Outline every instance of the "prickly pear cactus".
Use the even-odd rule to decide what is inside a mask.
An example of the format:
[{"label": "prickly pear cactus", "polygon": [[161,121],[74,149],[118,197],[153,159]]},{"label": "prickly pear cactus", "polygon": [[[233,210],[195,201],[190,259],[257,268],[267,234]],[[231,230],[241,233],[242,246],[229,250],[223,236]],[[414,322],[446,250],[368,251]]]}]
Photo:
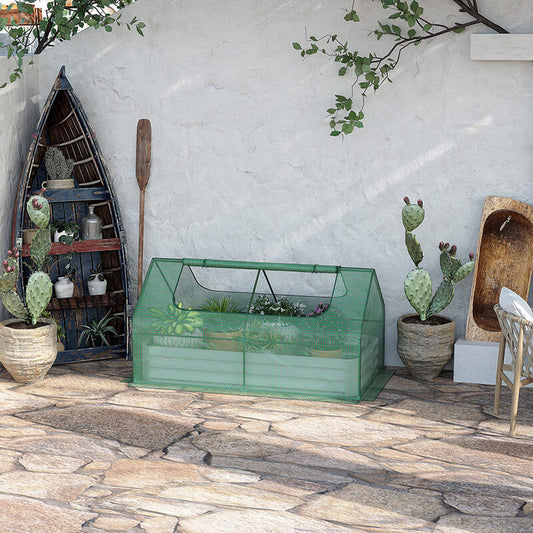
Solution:
[{"label": "prickly pear cactus", "polygon": [[38,271],[33,273],[29,278],[26,290],[26,302],[29,313],[31,317],[32,324],[36,324],[39,317],[41,317],[49,302],[52,296],[52,289],[53,287],[50,278],[46,273]]},{"label": "prickly pear cactus", "polygon": [[18,295],[14,290],[10,291],[1,293],[1,300],[3,304],[10,314],[14,316],[23,320],[29,320],[29,314],[24,304]]},{"label": "prickly pear cactus", "polygon": [[426,320],[426,313],[431,301],[432,289],[432,284],[430,275],[425,269],[417,268],[409,272],[404,282],[404,291],[408,300],[411,305],[419,314],[422,321]]},{"label": "prickly pear cactus", "polygon": [[35,268],[38,270],[42,269],[51,248],[51,238],[50,233],[48,229],[40,229],[36,234],[32,240],[30,247],[30,254],[31,258],[35,265]]},{"label": "prickly pear cactus", "polygon": [[48,226],[50,218],[50,207],[48,202],[43,196],[37,195],[31,197],[28,201],[26,205],[27,211],[29,216],[32,221],[38,228],[42,229],[46,229]]},{"label": "prickly pear cactus", "polygon": [[15,248],[7,252],[7,259],[1,261],[4,271],[0,277],[0,291],[2,303],[11,314],[18,318],[28,321],[35,325],[45,310],[52,296],[52,283],[48,274],[41,271],[51,248],[51,240],[48,228],[50,215],[50,207],[48,202],[43,196],[44,188],[40,195],[31,197],[26,204],[29,217],[39,229],[32,241],[30,247],[30,255],[34,264],[35,270],[29,279],[26,289],[26,306],[22,299],[17,293],[16,287],[19,275],[20,252]]},{"label": "prickly pear cactus", "polygon": [[407,231],[412,231],[418,227],[423,221],[425,217],[425,212],[423,208],[423,204],[422,200],[418,200],[417,204],[410,204],[409,197],[404,197],[404,201],[406,204],[402,210],[402,221],[404,226]]},{"label": "prickly pear cactus", "polygon": [[432,286],[430,274],[424,269],[418,267],[423,258],[423,253],[420,245],[415,236],[411,232],[421,224],[425,216],[422,200],[418,200],[416,204],[411,204],[408,197],[404,197],[405,205],[402,210],[402,222],[405,228],[405,243],[410,256],[417,268],[409,272],[404,282],[404,291],[411,305],[420,315],[420,319],[424,321],[440,312],[450,304],[454,295],[454,284],[467,276],[474,268],[473,253],[469,254],[470,261],[463,265],[460,260],[456,258],[457,247],[454,245],[450,247],[449,243],[439,242],[440,264],[443,275],[443,280],[431,298]]}]

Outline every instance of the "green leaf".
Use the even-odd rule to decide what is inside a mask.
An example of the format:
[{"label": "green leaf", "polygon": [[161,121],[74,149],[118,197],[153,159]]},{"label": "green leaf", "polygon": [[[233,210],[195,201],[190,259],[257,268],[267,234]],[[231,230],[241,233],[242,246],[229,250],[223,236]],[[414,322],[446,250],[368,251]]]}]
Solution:
[{"label": "green leaf", "polygon": [[335,137],[341,135],[341,132],[337,130],[335,130],[330,133],[330,136],[334,136]]},{"label": "green leaf", "polygon": [[339,69],[338,74],[340,76],[344,76],[346,74],[347,70],[347,68],[345,67],[341,67],[343,68]]},{"label": "green leaf", "polygon": [[300,44],[296,42],[293,42],[292,45],[295,50],[301,50],[302,48]]},{"label": "green leaf", "polygon": [[454,33],[461,33],[465,31],[465,29],[463,26],[462,28],[458,28],[452,31],[454,31]]},{"label": "green leaf", "polygon": [[392,30],[396,35],[400,36],[401,34],[401,29],[400,27],[396,25],[392,25]]}]

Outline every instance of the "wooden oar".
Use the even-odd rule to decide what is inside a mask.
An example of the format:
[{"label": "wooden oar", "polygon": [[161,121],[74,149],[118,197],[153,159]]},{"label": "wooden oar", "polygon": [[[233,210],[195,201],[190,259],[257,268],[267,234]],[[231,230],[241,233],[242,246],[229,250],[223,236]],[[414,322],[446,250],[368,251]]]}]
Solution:
[{"label": "wooden oar", "polygon": [[150,176],[151,154],[151,122],[147,119],[139,119],[137,127],[136,162],[136,176],[140,191],[139,237],[138,264],[138,295],[140,295],[142,286],[143,272],[143,253],[144,231],[144,212],[145,190],[148,184]]}]

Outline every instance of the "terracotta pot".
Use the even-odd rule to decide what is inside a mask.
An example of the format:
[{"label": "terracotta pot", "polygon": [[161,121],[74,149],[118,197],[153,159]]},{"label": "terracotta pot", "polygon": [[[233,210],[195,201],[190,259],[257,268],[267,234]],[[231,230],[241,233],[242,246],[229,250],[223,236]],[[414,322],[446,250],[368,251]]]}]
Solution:
[{"label": "terracotta pot", "polygon": [[405,366],[413,376],[425,380],[430,380],[436,378],[453,356],[455,337],[455,322],[448,318],[440,316],[431,317],[436,324],[430,325],[416,320],[418,314],[402,315],[397,322],[398,337],[397,346],[398,353]]},{"label": "terracotta pot", "polygon": [[212,348],[217,350],[224,351],[241,351],[242,347],[235,339],[243,335],[241,331],[227,332],[213,332],[208,330],[204,330],[204,338],[208,341]]},{"label": "terracotta pot", "polygon": [[342,356],[342,348],[331,350],[321,350],[310,348],[309,350],[310,354],[314,357],[331,358],[341,358]]},{"label": "terracotta pot", "polygon": [[31,329],[17,328],[9,326],[24,323],[19,319],[14,318],[0,323],[0,361],[15,380],[21,383],[34,383],[42,380],[56,359],[57,353],[57,323],[51,319],[38,319],[41,326]]},{"label": "terracotta pot", "polygon": [[50,180],[43,182],[43,187],[50,190],[69,189],[74,188],[74,179],[62,179]]}]

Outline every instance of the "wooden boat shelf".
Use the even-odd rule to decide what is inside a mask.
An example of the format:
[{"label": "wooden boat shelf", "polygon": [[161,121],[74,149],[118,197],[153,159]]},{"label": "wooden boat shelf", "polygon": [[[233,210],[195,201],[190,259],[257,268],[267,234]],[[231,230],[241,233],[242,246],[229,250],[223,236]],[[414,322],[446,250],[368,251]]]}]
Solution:
[{"label": "wooden boat shelf", "polygon": [[121,305],[125,304],[125,294],[122,292],[118,292],[95,296],[76,296],[69,298],[63,298],[61,299],[53,298],[48,305],[47,309],[51,311],[65,310],[68,309],[72,310]]},{"label": "wooden boat shelf", "polygon": [[[84,188],[79,187],[72,189],[46,190],[45,197],[50,203],[69,202],[105,201],[110,199],[110,193],[108,189],[99,187]],[[34,195],[38,195],[40,191],[39,190],[29,191],[28,198]]]},{"label": "wooden boat shelf", "polygon": [[[72,252],[82,253],[91,252],[97,252],[117,250],[121,250],[121,243],[119,239],[115,238],[111,239],[88,240],[84,241],[76,241],[71,244],[53,243],[49,255],[63,255]],[[23,257],[30,257],[30,245],[23,245],[22,252]]]},{"label": "wooden boat shelf", "polygon": [[[63,66],[43,107],[42,113],[29,141],[30,145],[17,190],[12,227],[12,244],[22,251],[21,257],[29,257],[29,245],[23,245],[23,230],[32,229],[33,225],[27,214],[26,205],[32,195],[40,194],[43,187],[50,179],[46,170],[45,155],[50,146],[58,148],[66,158],[74,161],[72,176],[75,186],[70,189],[45,189],[43,194],[51,206],[51,221],[80,224],[91,206],[102,222],[102,239],[77,241],[71,244],[53,243],[50,252],[51,259],[48,269],[52,282],[67,274],[66,265],[73,262],[76,267],[74,297],[65,299],[52,299],[48,308],[52,316],[66,334],[62,341],[66,348],[58,354],[56,361],[60,363],[129,356],[131,343],[130,328],[129,280],[126,242],[119,207],[102,153],[84,110],[65,74]],[[112,327],[118,332],[106,339],[112,346],[94,346],[88,338],[79,345],[80,336],[86,325],[100,321],[110,312]],[[102,296],[89,296],[87,282],[93,271],[100,263],[107,282],[107,293]],[[23,293],[30,271],[21,260],[22,281],[18,292]],[[67,256],[71,252],[76,252],[74,258]]]}]

